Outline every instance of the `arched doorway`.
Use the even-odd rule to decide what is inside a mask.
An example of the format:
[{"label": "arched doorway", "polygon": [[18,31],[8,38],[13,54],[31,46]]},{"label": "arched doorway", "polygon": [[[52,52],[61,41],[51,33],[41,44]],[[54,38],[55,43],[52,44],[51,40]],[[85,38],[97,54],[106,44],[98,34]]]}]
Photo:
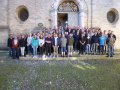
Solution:
[{"label": "arched doorway", "polygon": [[[83,4],[84,6],[83,1],[79,0],[55,0],[55,1],[52,6],[51,15],[52,19],[51,17],[52,26],[53,28],[59,26],[57,25],[61,25],[61,23],[59,19],[58,21],[59,17],[64,18],[64,22],[65,20],[69,20],[68,21],[69,26],[71,23],[72,22],[74,21],[71,21],[75,19],[76,21],[77,22],[72,24],[75,24],[72,26],[76,25],[74,26],[79,25],[81,28],[84,27],[84,9]],[[76,8],[77,11],[71,11],[73,12],[68,11],[71,10],[71,8],[69,4],[68,7],[70,7],[70,8],[66,10],[69,10],[66,12],[65,10],[64,12],[59,10],[60,6],[60,5],[64,5],[64,3],[67,3],[68,1],[68,5],[71,1],[72,2],[74,7],[75,4],[75,8],[77,5],[77,10]],[[71,14],[71,16],[74,15],[71,19],[70,16],[70,12]],[[72,13],[78,13],[76,15]],[[73,10],[75,9],[72,8],[72,9]],[[64,8],[66,8],[65,6]]]},{"label": "arched doorway", "polygon": [[78,15],[79,17],[79,9],[76,3],[72,1],[66,1],[62,2],[58,7],[58,8],[57,12],[58,10],[57,15],[57,21],[58,27],[61,26],[63,27],[67,25],[72,26],[78,26],[79,24],[79,20],[78,22],[79,18]]}]

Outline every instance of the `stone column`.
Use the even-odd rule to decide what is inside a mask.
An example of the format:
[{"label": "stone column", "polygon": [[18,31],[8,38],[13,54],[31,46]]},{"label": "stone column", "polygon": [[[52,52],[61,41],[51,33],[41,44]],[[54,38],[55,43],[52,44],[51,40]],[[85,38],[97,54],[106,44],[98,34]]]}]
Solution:
[{"label": "stone column", "polygon": [[52,28],[56,27],[57,29],[57,10],[53,10],[51,13],[52,21]]},{"label": "stone column", "polygon": [[85,16],[84,10],[83,1],[81,4],[80,15],[79,13],[80,21],[80,26],[81,28],[85,27],[84,22],[84,14]]}]

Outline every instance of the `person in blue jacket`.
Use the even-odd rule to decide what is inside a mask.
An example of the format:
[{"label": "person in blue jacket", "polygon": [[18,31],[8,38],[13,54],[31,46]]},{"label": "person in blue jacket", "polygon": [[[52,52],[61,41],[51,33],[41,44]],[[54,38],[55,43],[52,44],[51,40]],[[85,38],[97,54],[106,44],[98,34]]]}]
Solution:
[{"label": "person in blue jacket", "polygon": [[107,39],[102,32],[101,35],[99,38],[100,51],[100,54],[103,54],[104,52],[104,46],[106,42],[106,38]]},{"label": "person in blue jacket", "polygon": [[39,40],[35,34],[34,37],[32,39],[31,46],[32,44],[33,52],[33,58],[36,58],[37,56],[37,49],[39,45]]}]

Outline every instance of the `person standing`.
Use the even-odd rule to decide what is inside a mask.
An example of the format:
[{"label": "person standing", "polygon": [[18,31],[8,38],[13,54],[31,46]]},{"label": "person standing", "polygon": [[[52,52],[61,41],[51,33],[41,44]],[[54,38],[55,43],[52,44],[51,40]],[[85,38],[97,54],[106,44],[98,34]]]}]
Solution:
[{"label": "person standing", "polygon": [[78,51],[79,49],[79,41],[80,35],[80,31],[76,31],[73,35],[74,41],[74,51]]},{"label": "person standing", "polygon": [[63,33],[61,40],[60,38],[61,50],[61,56],[64,57],[65,55],[66,50],[67,40],[64,34]]},{"label": "person standing", "polygon": [[106,42],[106,38],[102,32],[101,35],[99,38],[100,51],[101,52],[99,53],[103,55],[104,51],[104,47]]},{"label": "person standing", "polygon": [[25,35],[22,35],[20,40],[19,41],[21,53],[21,56],[24,56],[25,54],[25,52],[26,40],[24,36]]},{"label": "person standing", "polygon": [[86,54],[90,54],[91,53],[91,49],[90,51],[91,47],[91,38],[89,33],[88,32],[86,39]]},{"label": "person standing", "polygon": [[82,33],[79,41],[80,43],[80,47],[79,54],[84,54],[85,50],[85,44],[86,40],[84,34]]},{"label": "person standing", "polygon": [[104,47],[104,54],[108,53],[107,52],[107,48],[108,50],[107,45],[107,40],[108,36],[106,30],[104,30],[104,34],[103,32],[105,38],[106,38],[105,44]]},{"label": "person standing", "polygon": [[45,39],[44,38],[41,34],[40,36],[39,43],[39,47],[40,55],[43,56],[44,50]]},{"label": "person standing", "polygon": [[52,43],[51,33],[50,35],[49,33],[45,40],[46,53],[46,54],[49,58],[51,55]]},{"label": "person standing", "polygon": [[97,54],[98,54],[98,50],[99,42],[99,37],[96,30],[94,34],[92,37],[93,50],[94,51],[92,51],[94,55]]},{"label": "person standing", "polygon": [[113,35],[112,33],[108,39],[108,57],[113,57],[114,53],[114,49],[115,39],[113,36]]},{"label": "person standing", "polygon": [[13,59],[17,59],[15,58],[19,59],[19,41],[17,37],[15,36],[12,40],[12,53]]},{"label": "person standing", "polygon": [[54,34],[53,43],[54,53],[54,57],[58,57],[58,48],[60,45],[60,40],[56,33]]},{"label": "person standing", "polygon": [[27,50],[29,55],[32,54],[32,48],[31,44],[32,42],[32,38],[33,38],[31,34],[29,34],[27,38]]},{"label": "person standing", "polygon": [[[113,37],[115,40],[116,42],[116,36],[112,30],[111,33]],[[113,54],[115,54],[115,47],[113,50]]]},{"label": "person standing", "polygon": [[73,49],[74,39],[72,34],[70,34],[68,38],[68,58],[69,56],[72,57],[73,53]]},{"label": "person standing", "polygon": [[33,35],[35,36],[32,38],[31,46],[32,44],[33,52],[33,58],[37,58],[37,50],[39,45],[39,41],[37,37],[37,35]]},{"label": "person standing", "polygon": [[14,35],[10,34],[7,42],[7,45],[9,49],[9,57],[12,57],[12,44],[13,36]]}]

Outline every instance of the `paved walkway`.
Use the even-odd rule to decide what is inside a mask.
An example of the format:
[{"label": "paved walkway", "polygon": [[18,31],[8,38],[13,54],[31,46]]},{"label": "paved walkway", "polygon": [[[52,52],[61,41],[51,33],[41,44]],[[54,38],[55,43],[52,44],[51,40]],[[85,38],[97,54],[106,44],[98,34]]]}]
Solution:
[{"label": "paved walkway", "polygon": [[[38,56],[38,58],[32,58],[32,56],[20,57],[20,60],[120,60],[120,51],[116,51],[114,57],[108,58],[107,55],[79,55],[76,53],[75,52],[74,57],[65,57],[63,58],[64,57],[52,58],[42,58]],[[8,51],[0,51],[0,57],[3,58],[9,58],[8,55]]]}]

